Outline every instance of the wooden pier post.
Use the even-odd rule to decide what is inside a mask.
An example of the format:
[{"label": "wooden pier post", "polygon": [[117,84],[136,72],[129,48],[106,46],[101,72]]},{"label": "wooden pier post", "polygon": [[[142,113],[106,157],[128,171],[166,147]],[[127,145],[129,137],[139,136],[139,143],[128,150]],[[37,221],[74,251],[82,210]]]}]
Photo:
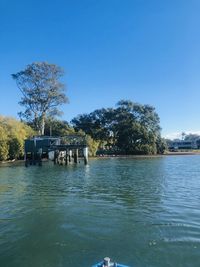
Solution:
[{"label": "wooden pier post", "polygon": [[41,166],[42,166],[42,149],[41,147],[38,151],[38,165]]},{"label": "wooden pier post", "polygon": [[58,156],[59,154],[57,150],[55,150],[54,153],[54,164],[57,164],[58,162]]},{"label": "wooden pier post", "polygon": [[35,152],[33,152],[32,155],[32,161],[33,163],[31,164],[36,165],[36,159],[37,157]]},{"label": "wooden pier post", "polygon": [[69,164],[71,162],[72,154],[72,150],[69,150]]},{"label": "wooden pier post", "polygon": [[54,166],[56,163],[56,151],[54,149]]},{"label": "wooden pier post", "polygon": [[74,156],[74,163],[76,163],[77,165],[78,161],[78,149],[75,149]]},{"label": "wooden pier post", "polygon": [[32,154],[32,157],[33,165],[36,165],[37,153],[36,154],[37,140],[35,136],[34,138],[34,150]]},{"label": "wooden pier post", "polygon": [[25,149],[24,150],[24,155],[25,167],[28,167],[28,160],[27,155]]},{"label": "wooden pier post", "polygon": [[89,164],[88,163],[88,147],[86,147],[83,149],[84,161],[85,165]]},{"label": "wooden pier post", "polygon": [[61,151],[59,151],[58,159],[58,163],[59,165],[63,165],[63,159]]},{"label": "wooden pier post", "polygon": [[65,165],[68,165],[68,150],[66,150],[65,161]]},{"label": "wooden pier post", "polygon": [[33,152],[31,152],[30,155],[30,162],[29,160],[30,164],[31,166],[33,162],[32,163],[32,159],[33,155],[32,157]]}]

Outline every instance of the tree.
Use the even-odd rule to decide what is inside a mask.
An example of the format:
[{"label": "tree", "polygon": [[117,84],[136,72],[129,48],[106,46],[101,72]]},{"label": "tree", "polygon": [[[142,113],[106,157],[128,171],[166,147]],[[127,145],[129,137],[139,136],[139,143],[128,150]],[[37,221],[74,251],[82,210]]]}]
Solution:
[{"label": "tree", "polygon": [[9,147],[7,143],[8,138],[6,128],[5,130],[4,124],[3,126],[0,120],[0,161],[6,160],[8,157],[9,151]]},{"label": "tree", "polygon": [[87,145],[89,148],[89,156],[95,156],[99,146],[99,142],[94,140],[95,139],[92,139],[88,134],[86,137],[86,141]]},{"label": "tree", "polygon": [[46,123],[45,131],[45,135],[50,136],[64,136],[69,134],[73,134],[74,133],[74,129],[71,127],[70,126],[67,121],[62,121],[57,119],[51,118],[47,118]]},{"label": "tree", "polygon": [[168,150],[167,140],[163,138],[162,139],[160,135],[157,139],[156,143],[157,149],[157,153],[160,154],[164,154],[166,150]]},{"label": "tree", "polygon": [[187,134],[184,132],[181,133],[182,139],[183,140],[184,140]]},{"label": "tree", "polygon": [[190,133],[189,134],[185,134],[184,141],[188,141],[195,142],[200,139],[200,136],[198,134],[194,134]]},{"label": "tree", "polygon": [[24,153],[24,139],[29,138],[29,137],[34,135],[35,134],[32,128],[21,122],[20,122],[13,118],[0,116],[0,160],[15,159],[17,159],[22,157]]},{"label": "tree", "polygon": [[65,94],[65,86],[59,81],[63,74],[63,70],[56,65],[43,62],[34,62],[26,67],[25,69],[15,74],[12,74],[13,79],[16,81],[17,85],[23,95],[19,104],[25,108],[25,111],[19,113],[21,119],[24,119],[34,126],[34,129],[38,131],[42,135],[44,134],[45,126],[45,121],[48,116],[54,117],[60,115],[61,113],[57,108],[62,104],[68,102],[68,99]]},{"label": "tree", "polygon": [[123,153],[128,154],[155,154],[161,150],[157,151],[159,141],[161,140],[160,135],[160,131],[161,129],[159,124],[160,122],[158,114],[155,112],[155,108],[149,105],[142,105],[138,103],[133,102],[129,100],[122,100],[117,103],[117,107],[116,112],[117,123],[115,123],[115,131],[117,142],[118,147],[121,148]]},{"label": "tree", "polygon": [[160,129],[161,131],[160,124],[159,126],[160,120],[158,115],[155,111],[155,108],[149,105],[142,105],[138,103],[135,103],[129,100],[122,100],[117,103],[118,109],[118,113],[121,113],[120,117],[124,120],[134,121],[137,122],[143,126],[147,131],[152,133],[153,135],[158,136],[160,133]]},{"label": "tree", "polygon": [[108,142],[107,143],[111,142],[112,144],[115,136],[113,130],[114,130],[113,126],[115,122],[115,110],[111,108],[103,108],[94,111],[88,114],[86,114],[80,115],[74,118],[71,122],[75,130],[77,131],[81,130],[92,137],[93,139],[97,141],[101,141],[100,144],[105,142],[104,141]]},{"label": "tree", "polygon": [[87,134],[88,134],[96,141],[101,141],[99,144],[103,143],[116,149],[122,153],[129,154],[153,154],[164,151],[164,145],[161,144],[162,140],[160,134],[161,129],[159,124],[160,122],[158,114],[155,112],[155,108],[149,105],[143,105],[127,100],[122,100],[117,103],[117,108],[98,109],[88,114],[80,115],[72,120],[72,124],[76,130],[83,130]]}]

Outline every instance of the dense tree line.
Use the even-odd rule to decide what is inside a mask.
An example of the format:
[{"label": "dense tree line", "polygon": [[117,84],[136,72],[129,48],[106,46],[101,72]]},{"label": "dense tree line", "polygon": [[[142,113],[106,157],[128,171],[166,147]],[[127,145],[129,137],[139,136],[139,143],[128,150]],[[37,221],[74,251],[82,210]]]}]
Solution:
[{"label": "dense tree line", "polygon": [[0,160],[6,160],[10,159],[10,160],[19,158],[23,157],[24,153],[24,139],[25,139],[33,135],[34,135],[34,131],[32,128],[25,124],[14,119],[13,118],[0,116]]},{"label": "dense tree line", "polygon": [[[24,140],[38,134],[36,131],[28,125],[13,118],[2,116],[0,116],[0,161],[19,159],[23,158],[24,154]],[[75,134],[73,135],[83,136],[86,141],[89,148],[89,156],[95,156],[100,143],[96,141],[82,131],[75,132],[72,126],[71,126],[65,121],[54,119],[50,119],[52,120],[47,119],[45,123],[46,124],[45,131],[45,135],[49,136],[50,135],[57,137],[60,136],[70,135]]]},{"label": "dense tree line", "polygon": [[[165,141],[161,138],[160,131],[159,118],[153,107],[148,105],[143,105],[129,101],[122,100],[118,102],[116,108],[99,109],[87,114],[80,115],[76,117],[71,121],[71,126],[68,122],[59,120],[54,118],[46,118],[45,125],[46,125],[44,135],[63,136],[71,134],[77,134],[86,136],[86,141],[89,147],[90,155],[96,155],[96,152],[102,153],[123,154],[150,154],[163,153],[166,148]],[[15,159],[23,157],[24,143],[24,139],[25,139],[38,133],[34,130],[34,126],[30,127],[31,123],[27,124],[8,117],[0,117],[0,160]]]},{"label": "dense tree line", "polygon": [[166,148],[166,145],[160,134],[161,129],[159,123],[160,123],[158,114],[155,112],[155,108],[149,105],[143,105],[127,100],[122,100],[117,103],[117,108],[98,109],[88,114],[79,115],[71,121],[71,122],[75,130],[81,130],[90,135],[94,140],[99,141],[102,147],[109,147],[114,153],[123,154],[150,154],[163,153]]},{"label": "dense tree line", "polygon": [[150,154],[163,153],[166,147],[166,145],[160,134],[161,129],[159,117],[155,110],[155,108],[149,105],[143,105],[127,100],[122,100],[117,103],[116,108],[104,108],[96,110],[88,114],[79,115],[72,120],[70,125],[68,122],[56,119],[61,113],[58,107],[64,103],[69,102],[65,92],[65,87],[60,80],[64,73],[59,66],[45,62],[34,62],[23,70],[11,75],[16,82],[22,94],[21,101],[18,103],[24,108],[19,114],[21,122],[11,118],[0,117],[0,160],[13,159],[23,157],[23,150],[24,140],[32,135],[41,135],[62,136],[70,134],[76,134],[85,136],[89,147],[90,155],[95,155],[98,149],[99,153],[130,154]]}]

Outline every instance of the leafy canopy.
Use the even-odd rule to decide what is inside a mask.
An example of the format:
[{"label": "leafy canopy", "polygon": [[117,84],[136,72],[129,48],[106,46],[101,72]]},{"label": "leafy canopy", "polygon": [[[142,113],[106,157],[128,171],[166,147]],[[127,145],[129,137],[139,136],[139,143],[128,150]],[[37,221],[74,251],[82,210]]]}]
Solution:
[{"label": "leafy canopy", "polygon": [[129,100],[122,100],[117,103],[116,108],[112,108],[102,109],[96,110],[88,114],[79,115],[72,120],[72,124],[77,131],[82,130],[87,134],[88,134],[95,140],[99,140],[103,143],[107,145],[115,148],[122,153],[129,154],[154,154],[163,151],[160,143],[162,142],[160,135],[160,122],[158,114],[155,112],[155,108],[149,105],[142,105],[138,103],[133,102]]},{"label": "leafy canopy", "polygon": [[13,79],[16,81],[17,85],[20,90],[22,94],[21,101],[18,103],[26,109],[19,113],[20,117],[33,124],[34,128],[41,134],[44,134],[45,123],[45,119],[49,116],[54,117],[60,115],[61,113],[58,108],[58,106],[69,101],[65,94],[65,86],[60,81],[60,79],[64,74],[62,69],[58,66],[54,64],[50,64],[46,62],[34,62],[26,67],[25,69],[15,74],[12,74]]},{"label": "leafy canopy", "polygon": [[23,156],[24,152],[24,139],[25,139],[33,135],[34,135],[34,131],[30,127],[23,123],[16,120],[16,119],[8,117],[0,116],[0,160],[15,159],[20,158]]}]

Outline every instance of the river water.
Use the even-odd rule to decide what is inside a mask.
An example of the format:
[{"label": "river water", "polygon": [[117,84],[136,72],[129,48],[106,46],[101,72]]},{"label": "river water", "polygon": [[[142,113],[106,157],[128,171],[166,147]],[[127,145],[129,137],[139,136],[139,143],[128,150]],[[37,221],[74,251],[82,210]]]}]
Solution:
[{"label": "river water", "polygon": [[137,158],[128,158],[91,159],[88,166],[81,164],[74,166],[55,166],[51,163],[46,163],[41,167],[34,166],[28,167],[14,165],[0,168],[0,267],[62,267],[66,266],[79,267],[89,267],[96,262],[100,261],[103,257],[108,256],[117,261],[135,267],[200,267],[200,156],[165,156],[167,157]]}]

